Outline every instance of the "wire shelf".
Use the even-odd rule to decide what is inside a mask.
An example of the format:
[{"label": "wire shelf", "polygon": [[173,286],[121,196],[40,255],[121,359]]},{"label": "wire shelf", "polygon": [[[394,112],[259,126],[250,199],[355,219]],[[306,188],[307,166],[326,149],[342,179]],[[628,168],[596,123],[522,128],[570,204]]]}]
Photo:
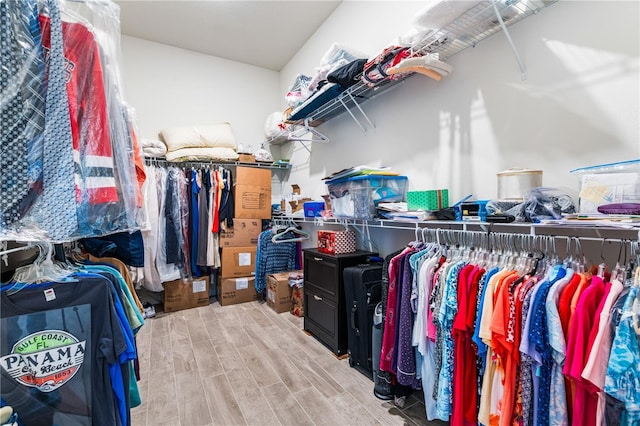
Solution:
[{"label": "wire shelf", "polygon": [[[445,61],[466,48],[473,47],[481,41],[501,31],[500,21],[496,13],[498,12],[505,26],[510,26],[542,10],[558,0],[488,0],[479,2],[457,18],[440,29],[430,33],[416,43],[412,50],[414,55],[421,55],[431,53],[438,53],[441,60]],[[306,117],[312,126],[317,126],[338,116],[355,106],[354,102],[361,104],[389,90],[413,75],[413,72],[395,80],[384,80],[371,87],[362,82],[357,83],[316,109]],[[305,120],[297,120],[291,124],[300,124]]]}]

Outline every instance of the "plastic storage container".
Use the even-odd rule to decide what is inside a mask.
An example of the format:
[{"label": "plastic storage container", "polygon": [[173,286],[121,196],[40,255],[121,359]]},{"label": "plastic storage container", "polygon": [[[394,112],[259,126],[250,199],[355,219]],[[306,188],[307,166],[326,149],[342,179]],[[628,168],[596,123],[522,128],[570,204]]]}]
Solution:
[{"label": "plastic storage container", "polygon": [[325,208],[325,201],[311,201],[309,202],[304,202],[303,206],[304,212],[304,216],[308,218],[320,217],[322,212]]},{"label": "plastic storage container", "polygon": [[580,177],[579,213],[597,213],[599,206],[610,204],[631,203],[640,203],[640,160],[631,160],[622,162],[605,164],[575,169],[570,172]]},{"label": "plastic storage container", "polygon": [[333,217],[344,218],[369,219],[374,218],[376,205],[380,202],[403,202],[406,198],[408,180],[406,176],[361,175],[349,178],[327,181],[328,191],[330,195]]}]

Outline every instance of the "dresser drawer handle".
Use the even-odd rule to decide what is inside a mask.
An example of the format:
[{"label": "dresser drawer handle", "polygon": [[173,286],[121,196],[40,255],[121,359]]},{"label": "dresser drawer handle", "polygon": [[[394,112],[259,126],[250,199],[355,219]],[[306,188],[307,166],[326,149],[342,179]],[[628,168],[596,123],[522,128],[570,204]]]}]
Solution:
[{"label": "dresser drawer handle", "polygon": [[316,261],[323,261],[323,258],[316,257],[312,258]]},{"label": "dresser drawer handle", "polygon": [[314,299],[317,301],[322,301],[323,299],[323,298],[316,295],[313,295]]}]

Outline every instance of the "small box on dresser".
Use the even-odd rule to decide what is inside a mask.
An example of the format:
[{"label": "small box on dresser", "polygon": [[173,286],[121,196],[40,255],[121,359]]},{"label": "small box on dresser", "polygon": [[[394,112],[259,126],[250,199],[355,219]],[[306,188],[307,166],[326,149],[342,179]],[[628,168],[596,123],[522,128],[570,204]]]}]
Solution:
[{"label": "small box on dresser", "polygon": [[317,247],[320,252],[328,254],[341,254],[352,253],[356,251],[356,241],[355,234],[350,231],[339,231],[319,230],[317,233],[318,242]]}]

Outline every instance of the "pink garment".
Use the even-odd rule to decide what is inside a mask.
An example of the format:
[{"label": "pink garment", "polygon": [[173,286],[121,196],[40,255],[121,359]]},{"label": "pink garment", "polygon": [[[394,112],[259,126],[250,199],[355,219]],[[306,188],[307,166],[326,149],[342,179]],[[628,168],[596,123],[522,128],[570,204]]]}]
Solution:
[{"label": "pink garment", "polygon": [[411,250],[408,246],[398,255],[391,260],[389,266],[389,281],[386,314],[380,360],[380,371],[392,372],[392,362],[394,355],[394,351],[397,315],[396,308],[398,294],[397,293],[397,270],[399,260]]},{"label": "pink garment", "polygon": [[593,344],[595,337],[590,341],[591,330],[594,324],[598,308],[602,309],[601,302],[605,293],[605,285],[600,277],[594,276],[590,284],[580,296],[573,319],[570,325],[567,349],[567,359],[562,372],[575,383],[575,393],[573,411],[572,426],[596,426],[597,397],[588,391],[587,382],[583,380],[581,375],[587,361],[590,348],[589,343]]},{"label": "pink garment", "polygon": [[611,333],[610,320],[611,308],[618,298],[624,287],[620,281],[615,280],[611,284],[609,294],[604,298],[604,306],[599,316],[600,321],[595,339],[586,365],[582,373],[582,377],[587,383],[591,392],[596,393],[598,397],[597,424],[601,426],[604,413],[605,396],[603,391],[605,383],[607,367],[613,340]]},{"label": "pink garment", "polygon": [[454,343],[454,367],[452,401],[452,411],[450,422],[451,426],[465,426],[464,416],[465,406],[465,396],[470,394],[463,391],[465,379],[465,375],[470,375],[470,370],[466,371],[466,357],[474,355],[470,347],[470,337],[467,332],[466,325],[466,320],[468,304],[470,295],[470,286],[473,280],[473,276],[479,268],[476,266],[468,264],[462,269],[458,275],[458,285],[457,290],[458,310],[455,315],[452,330],[452,335]]}]

